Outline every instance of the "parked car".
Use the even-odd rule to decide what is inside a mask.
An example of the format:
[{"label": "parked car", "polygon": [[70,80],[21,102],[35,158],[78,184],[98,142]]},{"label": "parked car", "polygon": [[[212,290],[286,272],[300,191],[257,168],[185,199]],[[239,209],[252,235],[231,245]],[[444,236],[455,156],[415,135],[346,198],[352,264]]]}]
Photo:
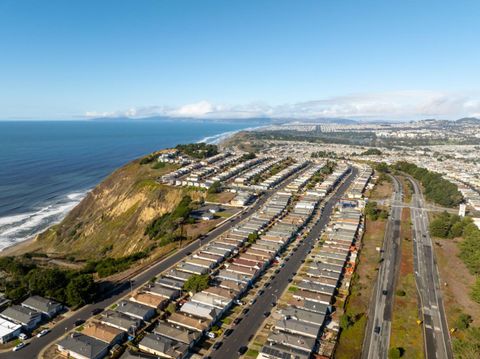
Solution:
[{"label": "parked car", "polygon": [[242,319],[243,318],[238,317],[233,321],[233,325],[236,325],[240,323]]},{"label": "parked car", "polygon": [[12,349],[14,352],[17,351],[18,351],[25,347],[26,345],[26,343],[22,342],[21,342]]},{"label": "parked car", "polygon": [[92,310],[91,313],[92,315],[96,315],[100,314],[103,310],[103,308],[96,308]]},{"label": "parked car", "polygon": [[376,326],[374,329],[374,332],[377,334],[379,334],[381,329],[380,326]]},{"label": "parked car", "polygon": [[24,333],[20,333],[19,335],[19,339],[24,340],[28,339],[28,335]]},{"label": "parked car", "polygon": [[220,342],[216,342],[213,346],[213,350],[217,350],[222,346],[223,342],[219,341]]},{"label": "parked car", "polygon": [[245,308],[242,312],[243,316],[244,315],[248,313],[250,309],[249,308]]},{"label": "parked car", "polygon": [[243,355],[248,349],[248,347],[247,346],[243,346],[238,349],[238,354]]},{"label": "parked car", "polygon": [[36,335],[39,338],[49,333],[50,330],[49,329],[45,329],[41,331]]},{"label": "parked car", "polygon": [[224,332],[224,336],[227,337],[233,333],[233,329],[228,329]]},{"label": "parked car", "polygon": [[267,311],[262,314],[266,317],[267,317],[271,314],[269,313],[271,312]]},{"label": "parked car", "polygon": [[76,321],[75,319],[74,326],[76,327],[81,325],[86,322],[84,321],[86,320],[81,319],[77,319]]}]

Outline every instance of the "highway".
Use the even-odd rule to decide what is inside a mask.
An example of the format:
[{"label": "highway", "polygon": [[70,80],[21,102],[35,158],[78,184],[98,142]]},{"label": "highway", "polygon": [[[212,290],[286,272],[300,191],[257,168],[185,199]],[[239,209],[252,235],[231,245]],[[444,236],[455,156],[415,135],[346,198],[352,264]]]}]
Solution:
[{"label": "highway", "polygon": [[148,282],[152,277],[156,276],[181,260],[190,253],[214,239],[251,215],[261,207],[274,193],[287,185],[298,175],[308,168],[308,166],[297,173],[291,176],[278,188],[266,191],[254,204],[246,209],[231,220],[227,221],[204,236],[201,240],[197,240],[182,248],[173,254],[151,265],[132,279],[121,284],[108,293],[104,294],[102,299],[96,303],[85,306],[78,310],[71,316],[59,322],[56,326],[52,328],[50,333],[40,338],[33,338],[27,341],[27,346],[19,351],[15,352],[11,351],[0,353],[0,359],[30,359],[38,357],[42,350],[50,345],[61,337],[68,331],[73,330],[75,321],[80,320],[88,320],[92,315],[92,310],[99,308],[103,309],[107,308],[129,293],[129,291],[136,289]]},{"label": "highway", "polygon": [[239,357],[238,350],[240,347],[248,345],[251,336],[254,335],[261,326],[265,318],[263,314],[272,310],[272,305],[284,291],[289,284],[288,280],[293,277],[300,267],[303,260],[316,243],[322,231],[328,223],[333,210],[334,206],[346,191],[358,172],[355,167],[348,176],[345,181],[341,184],[335,194],[326,202],[322,213],[319,219],[312,228],[303,242],[299,245],[297,250],[292,252],[289,260],[285,262],[285,265],[274,278],[269,286],[264,289],[264,293],[258,297],[255,303],[250,306],[250,311],[244,315],[242,321],[234,327],[233,333],[229,337],[224,337],[222,346],[218,350],[211,352],[210,357],[218,359],[231,359]]},{"label": "highway", "polygon": [[409,181],[413,184],[414,193],[412,196],[412,201],[411,218],[413,226],[414,238],[414,264],[417,289],[420,299],[420,307],[423,318],[424,344],[425,357],[429,359],[437,358],[440,359],[453,358],[450,338],[443,303],[437,266],[436,262],[431,238],[429,234],[429,222],[422,193],[419,184],[413,178],[408,177]]},{"label": "highway", "polygon": [[395,176],[389,176],[393,179],[394,189],[392,198],[389,217],[386,226],[384,239],[382,249],[382,260],[378,271],[377,278],[369,308],[367,327],[362,350],[362,358],[367,359],[387,358],[390,340],[393,306],[396,281],[398,277],[401,255],[400,244],[401,246],[400,228],[402,208],[398,205],[403,202],[403,190],[401,182]]}]

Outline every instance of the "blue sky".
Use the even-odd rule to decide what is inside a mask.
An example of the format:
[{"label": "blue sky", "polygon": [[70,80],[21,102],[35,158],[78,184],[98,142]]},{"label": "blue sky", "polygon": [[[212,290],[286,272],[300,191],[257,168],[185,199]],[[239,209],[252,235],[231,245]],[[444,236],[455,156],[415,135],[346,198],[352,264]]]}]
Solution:
[{"label": "blue sky", "polygon": [[258,115],[295,118],[338,117],[410,119],[435,116],[446,118],[480,114],[480,58],[479,1],[334,0],[294,1],[271,0],[233,1],[196,0],[78,1],[47,1],[1,0],[0,8],[0,118],[75,118],[85,116],[110,115],[144,116],[154,114],[201,117],[248,117]]}]

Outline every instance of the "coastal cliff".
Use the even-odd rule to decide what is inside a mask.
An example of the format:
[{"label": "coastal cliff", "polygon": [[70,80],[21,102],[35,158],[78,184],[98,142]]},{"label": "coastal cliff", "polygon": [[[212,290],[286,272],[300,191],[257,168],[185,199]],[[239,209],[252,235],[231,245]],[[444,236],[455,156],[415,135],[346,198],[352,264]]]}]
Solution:
[{"label": "coastal cliff", "polygon": [[155,180],[160,176],[176,169],[176,165],[168,164],[144,163],[139,159],[127,164],[114,172],[91,191],[65,218],[62,222],[54,226],[37,236],[35,240],[22,249],[22,253],[33,252],[43,253],[53,257],[63,257],[77,260],[96,259],[107,257],[121,257],[151,249],[156,244],[145,233],[146,226],[154,219],[173,210],[187,193],[193,200],[197,200],[203,196],[203,192],[177,187],[172,187],[160,184]]}]

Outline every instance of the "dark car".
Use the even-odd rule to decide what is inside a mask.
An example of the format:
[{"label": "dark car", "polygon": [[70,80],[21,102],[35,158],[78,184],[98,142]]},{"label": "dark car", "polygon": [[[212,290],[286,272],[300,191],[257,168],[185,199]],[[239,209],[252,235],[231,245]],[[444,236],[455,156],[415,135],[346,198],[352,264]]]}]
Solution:
[{"label": "dark car", "polygon": [[376,326],[374,329],[374,332],[377,334],[379,334],[381,329],[380,326]]},{"label": "dark car", "polygon": [[245,308],[242,312],[243,316],[244,315],[248,313],[250,309],[249,308]]},{"label": "dark car", "polygon": [[228,329],[224,332],[224,336],[227,337],[233,333],[233,329]]},{"label": "dark car", "polygon": [[217,350],[222,346],[223,342],[219,341],[221,342],[216,342],[213,346],[213,350]]},{"label": "dark car", "polygon": [[270,315],[270,312],[266,311],[268,312],[264,312],[263,314],[266,318],[267,317]]},{"label": "dark car", "polygon": [[387,295],[388,291],[386,290],[382,290],[382,294],[385,295]]},{"label": "dark car", "polygon": [[85,323],[85,320],[81,319],[76,319],[78,320],[75,320],[74,324],[75,328],[77,326],[83,325],[81,324]]},{"label": "dark car", "polygon": [[188,251],[187,253],[186,251],[186,256],[188,256],[192,254],[192,252]]},{"label": "dark car", "polygon": [[243,355],[248,349],[248,347],[247,346],[243,346],[238,349],[238,354]]},{"label": "dark car", "polygon": [[271,303],[272,307],[276,306],[277,303],[275,302],[273,302]]},{"label": "dark car", "polygon": [[100,314],[103,310],[102,308],[96,308],[92,310],[91,313],[92,315],[96,315]]},{"label": "dark car", "polygon": [[243,318],[236,318],[233,322],[234,325],[236,325],[240,323],[242,319]]},{"label": "dark car", "polygon": [[262,288],[260,291],[259,289],[258,295],[262,295],[264,292],[264,291]]},{"label": "dark car", "polygon": [[253,334],[249,336],[248,340],[249,342],[254,338],[254,334]]}]

